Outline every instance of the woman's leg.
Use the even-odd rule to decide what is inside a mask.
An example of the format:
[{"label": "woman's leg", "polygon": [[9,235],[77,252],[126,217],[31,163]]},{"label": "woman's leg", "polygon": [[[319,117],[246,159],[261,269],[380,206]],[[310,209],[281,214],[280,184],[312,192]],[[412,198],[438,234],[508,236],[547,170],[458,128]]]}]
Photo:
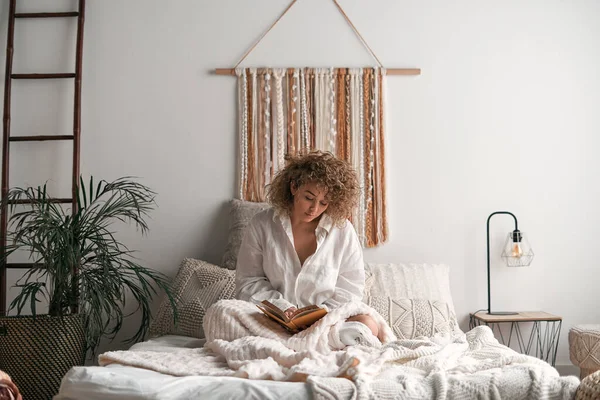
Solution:
[{"label": "woman's leg", "polygon": [[259,336],[284,341],[288,339],[290,335],[284,328],[261,313],[255,305],[249,302],[239,300],[230,299],[226,300],[221,300],[211,306],[206,312],[203,322],[204,333],[208,342],[218,339],[228,341],[232,341],[247,336]]}]

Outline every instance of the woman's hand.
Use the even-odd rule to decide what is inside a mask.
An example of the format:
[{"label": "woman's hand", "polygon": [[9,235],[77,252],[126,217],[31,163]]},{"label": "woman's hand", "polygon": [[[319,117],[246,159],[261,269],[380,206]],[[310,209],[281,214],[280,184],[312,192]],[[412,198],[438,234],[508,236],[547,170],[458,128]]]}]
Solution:
[{"label": "woman's hand", "polygon": [[291,307],[284,311],[284,313],[287,318],[291,318],[294,312],[297,311],[297,308],[292,306],[293,307]]}]

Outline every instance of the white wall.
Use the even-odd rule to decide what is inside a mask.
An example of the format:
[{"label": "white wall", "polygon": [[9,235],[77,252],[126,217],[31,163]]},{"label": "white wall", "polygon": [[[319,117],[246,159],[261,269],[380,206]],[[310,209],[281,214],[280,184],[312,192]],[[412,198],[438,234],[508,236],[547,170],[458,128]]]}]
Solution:
[{"label": "white wall", "polygon": [[[514,212],[537,254],[530,269],[503,269],[498,253],[513,220],[502,215],[492,219],[493,296],[495,309],[544,310],[564,317],[558,364],[568,364],[567,331],[573,324],[600,321],[597,267],[600,258],[598,212],[600,163],[596,157],[600,144],[600,3],[594,0],[476,1],[343,0],[339,1],[386,67],[420,67],[423,71],[420,77],[389,77],[387,164],[390,242],[380,248],[364,251],[367,262],[445,262],[452,266],[452,289],[462,328],[467,328],[467,313],[486,307],[485,221],[492,211],[504,209]],[[217,263],[223,253],[228,221],[226,203],[235,193],[236,143],[235,78],[210,74],[215,67],[230,67],[289,4],[283,0],[240,1],[230,0],[124,1],[88,0],[86,19],[83,80],[82,173],[106,179],[135,174],[160,194],[148,237],[139,239],[131,228],[120,233],[146,264],[173,276],[182,257],[196,257]],[[329,0],[300,0],[248,58],[244,66],[372,66],[372,60]],[[14,83],[13,134],[67,134],[71,128],[71,83]],[[71,70],[75,21],[19,21],[16,40],[15,72],[34,72],[44,65],[46,71]],[[11,156],[11,185],[36,184],[49,178],[57,196],[69,193],[70,145],[15,144]],[[5,42],[8,2],[0,3],[1,41]],[[45,1],[26,1],[21,10],[49,10]],[[53,1],[53,10],[71,8],[75,0]],[[120,348],[116,341],[103,348]]]}]

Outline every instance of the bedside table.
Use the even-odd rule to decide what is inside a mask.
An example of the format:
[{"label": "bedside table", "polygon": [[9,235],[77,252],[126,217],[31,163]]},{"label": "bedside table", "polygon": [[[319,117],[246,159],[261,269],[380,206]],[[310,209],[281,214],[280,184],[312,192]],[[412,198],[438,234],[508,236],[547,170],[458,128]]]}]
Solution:
[{"label": "bedside table", "polygon": [[[519,312],[515,315],[488,315],[486,311],[480,311],[475,313],[471,313],[469,325],[470,329],[482,325],[488,325],[495,334],[496,330],[499,334],[501,343],[509,347],[514,335],[516,339],[521,353],[529,355],[533,355],[555,366],[556,355],[562,323],[562,317],[547,313],[542,311],[524,312]],[[531,332],[526,340],[523,334],[522,324],[532,323]],[[501,328],[503,323],[505,326],[510,324],[510,330],[506,341]]]}]

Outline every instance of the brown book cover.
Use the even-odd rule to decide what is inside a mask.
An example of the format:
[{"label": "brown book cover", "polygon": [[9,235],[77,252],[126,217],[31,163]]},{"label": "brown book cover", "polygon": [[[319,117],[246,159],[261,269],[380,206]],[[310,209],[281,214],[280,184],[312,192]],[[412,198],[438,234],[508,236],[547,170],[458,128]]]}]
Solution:
[{"label": "brown book cover", "polygon": [[266,299],[256,306],[267,316],[286,328],[291,332],[296,333],[309,327],[327,314],[326,310],[315,305],[308,306],[297,309],[289,318],[285,315],[284,311],[274,305],[268,301]]}]

